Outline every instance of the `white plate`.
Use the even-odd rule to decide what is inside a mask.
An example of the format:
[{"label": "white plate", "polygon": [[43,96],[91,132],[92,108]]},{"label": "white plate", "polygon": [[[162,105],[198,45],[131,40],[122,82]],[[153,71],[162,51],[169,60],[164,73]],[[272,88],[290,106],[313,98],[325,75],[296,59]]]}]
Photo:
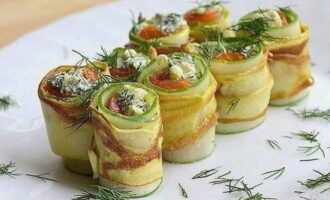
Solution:
[{"label": "white plate", "polygon": [[[25,176],[19,176],[14,179],[4,176],[0,176],[0,200],[40,200],[61,200],[72,199],[74,195],[80,193],[79,189],[90,189],[89,185],[94,183],[90,177],[79,176],[71,173],[64,168],[59,157],[51,152],[46,134],[37,93],[37,86],[44,74],[54,67],[61,64],[73,64],[79,57],[70,51],[76,49],[91,57],[99,49],[100,45],[110,49],[128,42],[128,31],[130,27],[130,10],[137,14],[140,10],[149,17],[156,12],[183,12],[193,5],[186,1],[160,0],[156,1],[150,0],[141,1],[131,0],[125,0],[115,3],[101,6],[79,13],[72,15],[25,36],[0,51],[0,68],[1,72],[0,89],[1,94],[10,94],[18,103],[20,107],[14,107],[5,112],[0,112],[0,162],[16,161],[18,172],[36,174],[50,172],[49,177],[56,179],[58,183],[50,182],[45,183],[40,180]],[[238,199],[240,196],[224,194],[226,187],[222,185],[213,186],[208,183],[216,176],[192,181],[192,176],[201,170],[221,166],[219,174],[231,170],[234,177],[245,176],[245,182],[253,185],[261,182],[265,183],[256,189],[267,197],[275,197],[281,200],[292,200],[299,199],[297,194],[292,193],[296,190],[304,191],[304,188],[296,181],[316,177],[312,169],[324,171],[329,171],[329,161],[330,151],[326,149],[327,157],[323,158],[319,154],[320,160],[311,162],[299,162],[303,157],[302,153],[296,151],[297,146],[305,144],[305,142],[297,139],[287,139],[280,136],[301,130],[310,130],[315,129],[321,132],[319,138],[324,146],[330,146],[330,122],[322,119],[301,120],[297,118],[283,108],[270,108],[266,120],[260,127],[246,133],[216,137],[217,147],[212,156],[202,161],[191,164],[179,165],[164,163],[165,174],[163,183],[157,192],[143,199],[150,200],[161,200],[184,199],[181,195],[178,182],[185,188],[191,200]],[[310,46],[313,59],[316,65],[313,69],[316,82],[309,97],[298,105],[298,108],[318,106],[323,109],[330,108],[330,94],[329,90],[330,76],[327,72],[330,68],[329,60],[330,32],[329,9],[330,5],[329,1],[321,0],[300,0],[290,1],[283,0],[276,1],[276,5],[293,5],[304,21],[311,26],[312,34]],[[273,1],[257,0],[237,0],[228,5],[235,20],[247,12],[260,7],[273,7]],[[286,172],[277,180],[263,180],[262,172],[280,168],[286,166]],[[319,194],[319,190],[306,192],[305,196],[313,197],[319,200],[329,199],[330,193]],[[266,143],[266,139],[276,139],[280,144],[283,150],[274,150]]]}]

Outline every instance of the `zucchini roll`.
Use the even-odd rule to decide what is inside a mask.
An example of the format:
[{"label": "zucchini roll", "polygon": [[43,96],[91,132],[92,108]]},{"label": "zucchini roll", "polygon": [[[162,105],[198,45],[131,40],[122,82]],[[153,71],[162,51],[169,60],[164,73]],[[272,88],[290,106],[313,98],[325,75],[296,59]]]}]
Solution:
[{"label": "zucchini roll", "polygon": [[161,149],[162,141],[162,126],[161,122],[159,102],[157,94],[139,83],[134,83],[123,82],[119,83],[114,83],[100,90],[92,102],[90,107],[92,111],[92,118],[95,133],[89,153],[90,162],[91,162],[95,178],[99,177],[100,184],[107,187],[117,187],[124,188],[131,191],[133,197],[139,197],[148,195],[158,188],[162,180],[163,175]]},{"label": "zucchini roll", "polygon": [[215,127],[217,120],[215,93],[217,85],[215,80],[209,71],[204,62],[200,57],[180,52],[167,55],[160,55],[147,67],[142,71],[137,80],[152,89],[159,95],[161,111],[164,129],[163,158],[168,161],[173,162],[184,163],[196,161],[204,158],[211,154],[215,145]]},{"label": "zucchini roll", "polygon": [[268,53],[260,42],[246,38],[225,38],[218,41],[201,43],[197,48],[200,54],[210,61],[210,70],[217,81],[219,85],[216,95],[217,103],[217,110],[219,115],[218,124],[216,127],[216,132],[222,134],[245,131],[255,127],[260,124],[264,120],[270,97],[271,89],[273,85],[273,78],[267,65],[267,57]]},{"label": "zucchini roll", "polygon": [[282,106],[294,103],[302,99],[308,95],[308,89],[314,82],[311,73],[311,61],[308,44],[309,36],[309,28],[300,21],[298,15],[289,8],[280,8],[277,10],[271,9],[267,9],[255,11],[248,14],[241,19],[241,21],[260,18],[264,18],[267,26],[267,31],[264,35],[264,43],[270,52],[268,63],[273,74],[274,78],[274,86],[271,93],[271,98],[270,105]]},{"label": "zucchini roll", "polygon": [[158,54],[167,54],[175,52],[185,51],[185,47],[188,42],[189,44],[189,33],[190,29],[186,22],[181,15],[173,13],[168,14],[157,14],[151,19],[145,19],[141,14],[136,22],[133,22],[133,26],[129,33],[130,42],[129,46],[142,47],[146,47],[151,46],[155,47]]},{"label": "zucchini roll", "polygon": [[228,29],[231,25],[231,20],[229,12],[227,8],[222,5],[221,1],[206,1],[206,3],[201,3],[196,7],[188,11],[184,16],[184,18],[187,22],[190,27],[190,37],[194,39],[197,42],[201,42],[207,40],[213,40],[213,38],[217,38],[220,36],[228,37],[234,34],[232,30]]},{"label": "zucchini roll", "polygon": [[99,56],[98,60],[106,63],[109,67],[109,71],[111,76],[121,80],[124,81],[136,81],[137,76],[141,70],[145,67],[150,63],[150,61],[149,57],[133,49],[125,48],[119,48],[121,47],[114,49],[111,53],[106,51],[103,47],[102,52],[97,54]]},{"label": "zucchini roll", "polygon": [[[83,67],[66,65],[60,66],[50,71],[42,80],[39,85],[38,92],[44,117],[49,140],[52,149],[55,154],[63,157],[65,166],[72,171],[81,174],[92,174],[92,170],[88,158],[88,151],[93,133],[93,128],[91,122],[81,123],[86,119],[86,115],[89,104],[89,101],[94,92],[100,85],[100,77],[109,73],[107,65],[105,63],[95,62]],[[75,127],[69,127],[73,125],[81,125],[78,129]]]}]

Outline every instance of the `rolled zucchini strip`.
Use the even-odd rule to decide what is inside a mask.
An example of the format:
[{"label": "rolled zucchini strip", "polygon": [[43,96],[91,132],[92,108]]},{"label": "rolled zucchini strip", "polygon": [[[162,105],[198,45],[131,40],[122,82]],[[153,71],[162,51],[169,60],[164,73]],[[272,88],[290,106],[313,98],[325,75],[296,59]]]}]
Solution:
[{"label": "rolled zucchini strip", "polygon": [[218,83],[219,87],[216,93],[217,106],[217,111],[219,116],[218,123],[216,127],[216,133],[223,134],[232,133],[245,131],[253,128],[259,125],[264,119],[269,101],[271,89],[273,85],[273,78],[267,65],[267,58],[268,52],[264,50],[262,44],[247,38],[226,38],[219,42],[206,42],[201,44],[199,48],[204,51],[209,50],[213,55],[208,58],[210,61],[210,70]]},{"label": "rolled zucchini strip", "polygon": [[188,11],[184,16],[190,28],[190,37],[194,39],[195,42],[202,42],[206,40],[211,40],[216,39],[220,36],[226,37],[230,37],[234,36],[234,32],[228,28],[231,26],[231,19],[229,11],[226,7],[220,3],[218,4],[209,4],[201,5]]},{"label": "rolled zucchini strip", "polygon": [[[280,10],[276,11],[282,20],[282,25],[280,22],[270,27],[266,33],[270,35],[273,39],[264,41],[265,46],[269,49],[270,53],[268,60],[268,63],[274,78],[274,84],[271,95],[270,105],[281,106],[292,104],[301,100],[307,96],[309,88],[314,82],[311,72],[311,58],[309,52],[309,47],[308,43],[309,39],[309,27],[305,25],[300,21],[298,16],[295,12],[288,8],[281,8]],[[259,11],[255,11],[243,17],[242,20],[247,19]],[[263,10],[266,12],[271,12],[269,10]]]},{"label": "rolled zucchini strip", "polygon": [[[96,77],[100,78],[100,73],[105,74],[109,73],[106,63],[96,62],[92,65],[81,67],[66,65],[60,66],[47,73],[40,83],[38,89],[38,95],[40,100],[46,126],[49,141],[53,152],[63,158],[66,167],[73,172],[81,174],[90,175],[93,173],[88,158],[88,151],[93,133],[93,128],[91,122],[83,123],[77,130],[77,127],[70,127],[75,124],[77,125],[85,119],[89,103],[89,97],[93,95],[94,88],[99,80],[96,80],[94,75],[98,70]],[[92,80],[82,77],[82,75],[77,72],[81,71],[84,75],[89,74]],[[74,92],[70,94],[73,90]]]},{"label": "rolled zucchini strip", "polygon": [[[138,197],[145,196],[156,190],[159,186],[162,180],[163,174],[161,150],[162,138],[162,129],[158,96],[151,90],[139,83],[123,83],[114,83],[100,90],[92,102],[90,107],[92,111],[92,118],[95,134],[92,141],[92,145],[89,154],[90,161],[94,172],[94,177],[99,179],[100,184],[107,187],[120,187],[131,191],[131,197]],[[122,111],[125,107],[126,111]]]},{"label": "rolled zucchini strip", "polygon": [[186,45],[189,41],[189,33],[190,29],[186,22],[182,16],[174,13],[168,14],[157,14],[151,19],[145,19],[140,14],[138,21],[134,23],[132,28],[129,33],[130,45],[133,46],[142,47],[151,46],[155,47],[158,54],[167,54],[175,52],[184,51]]},{"label": "rolled zucchini strip", "polygon": [[[159,95],[160,101],[161,112],[164,129],[163,158],[169,162],[184,163],[197,161],[207,157],[212,153],[215,146],[215,127],[217,120],[215,93],[217,84],[213,77],[207,68],[204,62],[200,57],[182,53],[175,53],[168,56],[161,55],[142,71],[137,80],[155,91]],[[164,79],[164,73],[170,71],[171,80],[168,76]],[[153,78],[159,76],[157,85]],[[179,71],[184,71],[184,74],[171,73]],[[187,77],[195,80],[189,80],[187,86]],[[192,69],[195,69],[194,73],[190,73]]]}]

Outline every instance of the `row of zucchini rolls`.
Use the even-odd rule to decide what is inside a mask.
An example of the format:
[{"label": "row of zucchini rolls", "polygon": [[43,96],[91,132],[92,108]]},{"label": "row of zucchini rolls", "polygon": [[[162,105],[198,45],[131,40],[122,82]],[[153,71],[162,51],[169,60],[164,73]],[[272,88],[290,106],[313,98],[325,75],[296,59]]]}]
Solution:
[{"label": "row of zucchini rolls", "polygon": [[287,105],[303,99],[308,93],[308,87],[313,84],[310,66],[310,58],[308,50],[309,29],[290,8],[256,10],[242,17],[237,24],[231,25],[229,10],[219,2],[213,1],[204,4],[200,4],[183,15],[173,13],[167,14],[156,14],[152,19],[146,19],[141,15],[135,20],[129,33],[130,42],[124,47],[117,48],[109,52],[103,48],[97,59],[91,60],[82,55],[82,62],[78,65],[56,67],[44,77],[39,86],[38,92],[46,124],[47,131],[52,150],[63,158],[65,166],[72,171],[81,174],[93,174],[103,186],[124,188],[131,191],[133,197],[145,196],[156,190],[162,182],[163,175],[162,160],[178,163],[187,163],[200,160],[210,155],[215,147],[215,133],[223,134],[246,131],[259,125],[265,118],[268,105]]}]

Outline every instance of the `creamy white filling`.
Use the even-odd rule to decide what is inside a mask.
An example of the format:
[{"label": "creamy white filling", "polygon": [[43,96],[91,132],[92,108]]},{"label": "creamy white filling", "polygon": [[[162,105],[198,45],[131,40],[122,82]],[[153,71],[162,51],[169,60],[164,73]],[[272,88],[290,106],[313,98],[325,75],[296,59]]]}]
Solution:
[{"label": "creamy white filling", "polygon": [[121,89],[118,93],[118,103],[124,111],[125,115],[129,115],[142,114],[147,110],[148,104],[145,99],[144,99],[147,94],[147,91],[141,88],[136,88],[132,87],[129,85],[124,85],[122,91]]},{"label": "creamy white filling", "polygon": [[169,57],[165,55],[159,55],[157,59],[158,66],[159,65],[163,65],[160,67],[169,67],[169,74],[171,79],[176,80],[188,79],[192,82],[196,81],[198,78],[199,74],[196,68],[196,66],[191,55],[187,54],[177,54],[177,55]]},{"label": "creamy white filling", "polygon": [[72,68],[67,72],[63,72],[56,74],[51,78],[48,80],[48,84],[49,84],[54,88],[58,90],[62,93],[65,94],[69,94],[73,96],[77,96],[89,90],[93,89],[96,85],[97,84],[84,77],[84,68]]},{"label": "creamy white filling", "polygon": [[117,62],[115,67],[118,69],[120,68],[124,68],[128,66],[131,66],[135,68],[136,69],[140,69],[146,66],[150,61],[150,60],[148,57],[141,53],[137,53],[134,49],[125,49],[123,55],[117,57]]},{"label": "creamy white filling", "polygon": [[186,22],[181,15],[173,13],[168,13],[170,14],[156,14],[155,18],[153,20],[156,26],[166,33],[171,33],[173,32],[183,25],[184,25],[188,24]]}]

